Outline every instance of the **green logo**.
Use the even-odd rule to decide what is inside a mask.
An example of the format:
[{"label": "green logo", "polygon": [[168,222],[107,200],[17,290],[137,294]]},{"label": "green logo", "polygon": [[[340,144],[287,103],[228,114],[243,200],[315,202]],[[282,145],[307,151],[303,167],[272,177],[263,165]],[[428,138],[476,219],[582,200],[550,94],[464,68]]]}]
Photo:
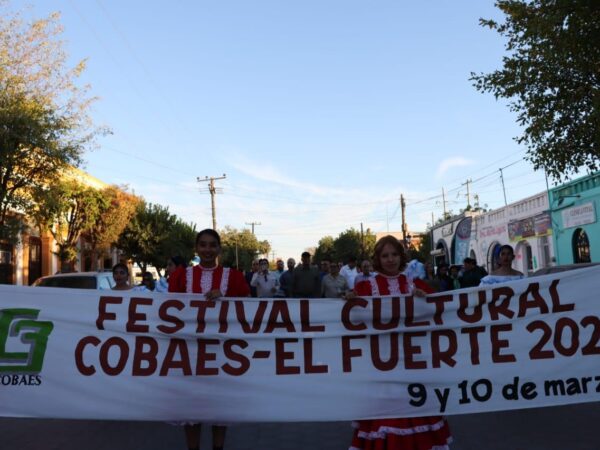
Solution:
[{"label": "green logo", "polygon": [[[53,329],[53,323],[48,321],[36,321],[40,310],[34,309],[16,308],[0,310],[0,373],[39,373],[42,369],[48,338]],[[7,341],[11,338],[20,336],[21,343],[29,344],[29,352],[7,352],[6,347]]]}]

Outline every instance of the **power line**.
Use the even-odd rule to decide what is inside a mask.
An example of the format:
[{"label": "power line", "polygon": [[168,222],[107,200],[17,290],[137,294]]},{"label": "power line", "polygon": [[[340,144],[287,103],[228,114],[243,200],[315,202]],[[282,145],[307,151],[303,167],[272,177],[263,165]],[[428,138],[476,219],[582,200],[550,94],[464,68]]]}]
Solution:
[{"label": "power line", "polygon": [[153,77],[150,70],[145,65],[125,35],[117,25],[112,16],[100,0],[96,0],[96,2],[108,20],[111,26],[115,31],[117,35],[125,45],[128,51],[132,56],[134,61],[140,66],[146,77],[154,87],[157,92],[161,95],[163,102],[169,106],[171,115],[177,119],[177,123],[181,125],[188,131],[183,120],[174,107],[169,98],[164,92],[162,88],[159,84]]},{"label": "power line", "polygon": [[131,88],[148,107],[145,109],[150,111],[150,114],[154,115],[155,119],[164,126],[167,132],[172,136],[174,133],[162,118],[156,114],[157,108],[152,107],[152,105],[147,100],[152,97],[143,94],[138,88],[139,83],[137,83],[129,77],[129,72],[122,69],[121,65],[108,46],[100,36],[93,26],[88,22],[86,18],[75,4],[74,0],[68,0],[69,4],[92,34],[127,81]]}]

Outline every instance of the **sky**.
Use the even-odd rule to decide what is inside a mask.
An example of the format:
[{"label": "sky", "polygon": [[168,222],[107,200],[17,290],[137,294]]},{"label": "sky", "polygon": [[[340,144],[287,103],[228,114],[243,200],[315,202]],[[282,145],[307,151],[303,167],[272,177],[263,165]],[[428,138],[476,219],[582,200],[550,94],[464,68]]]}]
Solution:
[{"label": "sky", "polygon": [[250,228],[253,221],[257,239],[270,241],[274,258],[296,257],[327,235],[335,237],[348,228],[385,232],[401,230],[400,195],[406,198],[406,215],[409,231],[420,231],[443,214],[442,188],[445,192],[446,208],[455,212],[467,206],[467,185],[471,201],[492,209],[505,206],[499,168],[503,174],[508,204],[546,189],[545,176],[524,159],[527,150],[513,140],[522,132],[506,102],[476,91],[469,75],[501,68],[505,42],[498,34],[479,25],[479,18],[503,19],[492,0],[433,1],[429,2],[342,0],[165,1],[149,0],[13,0],[10,4],[32,20],[59,10],[70,64],[87,58],[87,68],[80,80],[98,99],[90,110],[95,124],[111,128],[111,134],[97,138],[96,147],[85,154],[84,170],[106,183],[124,185],[147,201],[168,206],[170,211],[200,229],[212,226],[211,200],[204,177],[227,177],[216,181],[216,227]]}]

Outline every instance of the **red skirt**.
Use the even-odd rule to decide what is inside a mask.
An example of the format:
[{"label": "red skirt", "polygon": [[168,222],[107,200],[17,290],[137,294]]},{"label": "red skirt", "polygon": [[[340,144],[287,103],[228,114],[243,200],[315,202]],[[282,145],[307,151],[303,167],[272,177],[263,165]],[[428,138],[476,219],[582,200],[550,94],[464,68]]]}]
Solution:
[{"label": "red skirt", "polygon": [[452,438],[448,424],[445,418],[440,416],[433,416],[429,417],[401,418],[389,419],[363,420],[352,423],[355,430],[350,450],[449,450]]}]

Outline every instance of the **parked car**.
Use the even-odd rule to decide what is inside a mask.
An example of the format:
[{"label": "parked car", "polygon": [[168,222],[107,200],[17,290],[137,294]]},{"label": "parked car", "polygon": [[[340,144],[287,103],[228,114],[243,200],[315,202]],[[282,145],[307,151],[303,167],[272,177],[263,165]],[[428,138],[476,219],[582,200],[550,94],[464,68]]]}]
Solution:
[{"label": "parked car", "polygon": [[61,273],[49,276],[42,277],[36,280],[32,286],[47,287],[73,288],[82,289],[87,289],[110,290],[115,284],[114,280],[112,276],[112,272],[77,272],[73,273]]},{"label": "parked car", "polygon": [[537,276],[555,273],[583,268],[589,267],[600,264],[596,262],[586,263],[570,264],[553,266],[549,266],[538,270],[534,272],[531,276]]}]

